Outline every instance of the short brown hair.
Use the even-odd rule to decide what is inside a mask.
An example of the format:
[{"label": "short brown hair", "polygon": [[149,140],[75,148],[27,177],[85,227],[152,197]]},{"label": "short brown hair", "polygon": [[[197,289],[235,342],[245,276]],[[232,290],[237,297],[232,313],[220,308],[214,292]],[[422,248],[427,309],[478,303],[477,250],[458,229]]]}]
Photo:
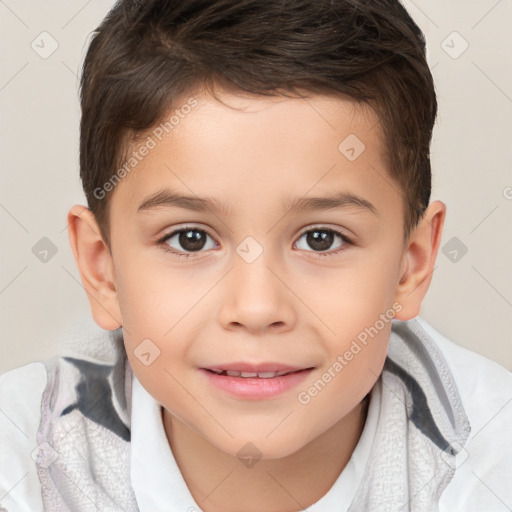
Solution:
[{"label": "short brown hair", "polygon": [[174,98],[201,85],[213,91],[215,83],[262,96],[298,94],[301,89],[309,92],[348,95],[359,103],[371,106],[378,115],[385,141],[387,168],[404,200],[404,238],[418,223],[429,203],[431,189],[430,144],[437,111],[437,103],[432,75],[426,61],[426,47],[424,35],[398,0],[119,0],[95,31],[84,61],[81,79],[80,174],[87,201],[99,225],[104,240],[110,249],[109,216],[110,195],[98,196],[97,192],[122,165],[133,137],[156,125],[171,108]]}]

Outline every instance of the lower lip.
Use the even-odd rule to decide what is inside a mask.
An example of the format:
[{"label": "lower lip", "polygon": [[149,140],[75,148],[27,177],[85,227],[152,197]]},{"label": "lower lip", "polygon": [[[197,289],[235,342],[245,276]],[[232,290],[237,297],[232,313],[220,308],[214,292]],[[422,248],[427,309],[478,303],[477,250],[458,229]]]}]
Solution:
[{"label": "lower lip", "polygon": [[312,368],[277,377],[269,378],[251,378],[233,377],[225,375],[219,375],[205,369],[200,369],[201,372],[206,375],[212,385],[232,395],[245,399],[259,400],[276,396],[289,390],[295,387],[301,383],[310,375]]}]

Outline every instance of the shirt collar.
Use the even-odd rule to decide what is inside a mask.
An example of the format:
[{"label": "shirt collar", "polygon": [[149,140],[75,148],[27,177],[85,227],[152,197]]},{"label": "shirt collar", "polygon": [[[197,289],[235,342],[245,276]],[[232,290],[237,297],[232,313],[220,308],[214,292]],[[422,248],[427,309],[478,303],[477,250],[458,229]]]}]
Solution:
[{"label": "shirt collar", "polygon": [[170,447],[163,427],[160,404],[146,391],[132,372],[131,459],[131,475],[132,485],[140,511],[187,510],[201,510],[194,500],[181,474]]}]

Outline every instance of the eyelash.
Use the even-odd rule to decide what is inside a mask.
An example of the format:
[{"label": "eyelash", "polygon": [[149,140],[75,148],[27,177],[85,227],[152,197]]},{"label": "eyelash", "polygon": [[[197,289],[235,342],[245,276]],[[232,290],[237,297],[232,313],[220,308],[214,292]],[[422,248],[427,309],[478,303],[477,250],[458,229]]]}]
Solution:
[{"label": "eyelash", "polygon": [[[183,257],[187,259],[196,257],[194,253],[184,253],[178,252],[167,245],[166,242],[175,235],[187,231],[198,231],[206,234],[214,239],[207,231],[201,228],[191,227],[185,227],[172,231],[172,232],[161,237],[155,242],[157,246],[161,246],[166,253],[169,253],[175,257],[179,258]],[[347,236],[336,229],[323,227],[315,227],[302,232],[298,238],[298,240],[308,233],[316,231],[324,231],[333,233],[342,239],[343,243],[340,247],[333,251],[326,252],[308,251],[306,252],[312,252],[316,254],[320,257],[334,256],[348,249],[348,246],[355,246],[356,244]],[[201,251],[197,251],[199,254]]]}]

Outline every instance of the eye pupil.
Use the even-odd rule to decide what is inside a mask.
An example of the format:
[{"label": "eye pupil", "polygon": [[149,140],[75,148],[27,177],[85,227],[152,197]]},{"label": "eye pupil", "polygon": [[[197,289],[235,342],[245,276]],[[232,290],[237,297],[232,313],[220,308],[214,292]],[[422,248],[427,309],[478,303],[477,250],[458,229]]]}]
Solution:
[{"label": "eye pupil", "polygon": [[328,250],[332,246],[334,238],[334,233],[329,231],[315,230],[307,233],[307,242],[310,247],[316,250],[321,251]]},{"label": "eye pupil", "polygon": [[179,235],[179,242],[182,247],[188,251],[196,251],[201,250],[204,246],[206,242],[206,238],[204,235],[204,233],[198,230],[188,230],[182,231]]}]

